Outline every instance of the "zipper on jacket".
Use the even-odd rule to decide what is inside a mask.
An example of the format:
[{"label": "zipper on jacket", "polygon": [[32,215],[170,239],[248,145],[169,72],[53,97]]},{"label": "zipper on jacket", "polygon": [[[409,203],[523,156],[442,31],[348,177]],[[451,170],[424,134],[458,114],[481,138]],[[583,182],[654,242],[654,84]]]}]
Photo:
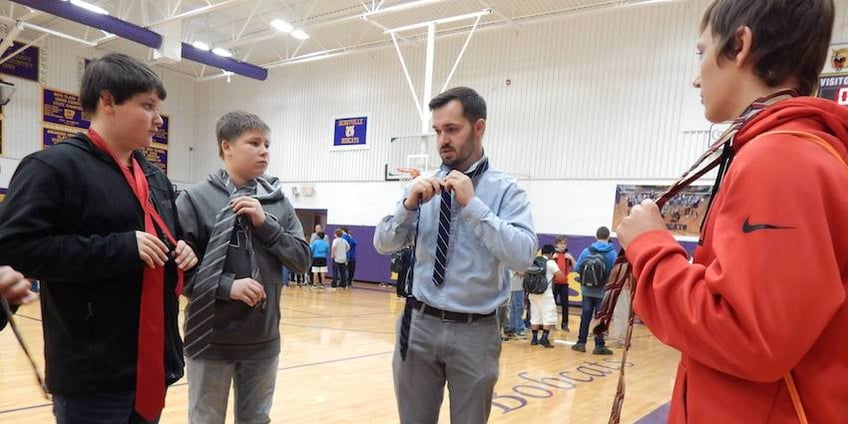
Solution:
[{"label": "zipper on jacket", "polygon": [[90,302],[87,303],[88,312],[87,316],[85,318],[86,321],[90,321],[94,316],[92,303]]}]

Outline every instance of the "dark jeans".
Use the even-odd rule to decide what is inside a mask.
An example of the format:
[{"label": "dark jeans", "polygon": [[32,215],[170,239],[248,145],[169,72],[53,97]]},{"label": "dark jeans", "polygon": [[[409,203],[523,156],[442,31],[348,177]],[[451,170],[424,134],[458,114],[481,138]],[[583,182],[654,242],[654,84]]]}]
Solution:
[{"label": "dark jeans", "polygon": [[347,264],[334,262],[334,279],[330,287],[336,287],[337,285],[340,287],[345,287],[347,283]]},{"label": "dark jeans", "polygon": [[159,416],[153,421],[147,421],[134,411],[135,392],[115,394],[111,393],[103,394],[72,396],[55,395],[53,399],[53,411],[57,424],[155,424],[159,422]]},{"label": "dark jeans", "polygon": [[355,259],[353,260],[348,260],[347,265],[347,287],[352,287],[353,280],[356,267],[356,261]]},{"label": "dark jeans", "polygon": [[[582,303],[582,312],[578,339],[577,343],[585,344],[587,340],[590,325],[594,316],[601,306],[603,301],[603,298],[585,297],[584,295]],[[601,335],[595,337],[595,348],[605,346],[604,337],[605,336]]]},{"label": "dark jeans", "polygon": [[568,285],[564,284],[554,284],[553,289],[555,300],[557,304],[562,306],[562,321],[563,327],[567,327],[568,323],[568,311],[569,303],[568,299],[569,295],[569,289]]}]

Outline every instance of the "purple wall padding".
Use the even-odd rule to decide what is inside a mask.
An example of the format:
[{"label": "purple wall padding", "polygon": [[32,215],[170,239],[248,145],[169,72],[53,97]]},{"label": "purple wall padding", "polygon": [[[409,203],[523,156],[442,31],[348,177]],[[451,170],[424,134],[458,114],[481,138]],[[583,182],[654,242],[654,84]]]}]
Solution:
[{"label": "purple wall padding", "polygon": [[[361,226],[347,225],[350,231],[357,241],[357,259],[355,280],[379,283],[391,281],[390,276],[390,258],[377,253],[373,246],[374,226]],[[594,236],[577,236],[567,235],[569,252],[577,259],[581,251],[595,241]],[[539,234],[539,247],[545,244],[553,244],[556,234]],[[342,225],[328,224],[326,230],[332,240],[334,231]],[[687,251],[691,252],[698,243],[692,242],[680,242]],[[613,242],[618,250],[620,247],[614,238]],[[332,265],[329,273],[333,274]]]}]

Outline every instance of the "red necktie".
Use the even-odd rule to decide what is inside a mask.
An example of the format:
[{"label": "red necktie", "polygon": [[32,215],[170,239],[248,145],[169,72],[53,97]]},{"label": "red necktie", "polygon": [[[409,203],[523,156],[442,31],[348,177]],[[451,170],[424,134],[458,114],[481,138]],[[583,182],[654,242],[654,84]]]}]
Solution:
[{"label": "red necktie", "polygon": [[[149,422],[161,414],[165,401],[164,332],[164,294],[165,272],[164,267],[151,268],[144,266],[141,301],[139,319],[137,373],[135,397],[135,411]],[[175,247],[177,242],[150,201],[148,182],[137,160],[131,156],[132,164],[132,174],[127,166],[122,164],[99,135],[93,130],[89,129],[88,134],[94,145],[110,154],[122,172],[144,212],[145,232],[156,235],[158,227]],[[183,272],[178,271],[177,295],[182,291]]]}]

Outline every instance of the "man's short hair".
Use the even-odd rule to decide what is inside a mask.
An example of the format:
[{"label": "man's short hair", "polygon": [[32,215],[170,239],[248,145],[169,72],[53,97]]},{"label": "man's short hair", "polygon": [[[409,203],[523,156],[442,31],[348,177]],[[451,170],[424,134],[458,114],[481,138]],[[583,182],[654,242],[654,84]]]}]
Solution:
[{"label": "man's short hair", "polygon": [[733,59],[740,48],[735,42],[735,35],[738,28],[748,26],[752,31],[751,62],[756,76],[769,86],[774,87],[795,76],[799,82],[798,89],[801,95],[811,95],[817,86],[819,74],[827,57],[834,20],[834,0],[715,0],[706,9],[700,27],[702,32],[709,27],[716,42],[717,56]]},{"label": "man's short hair", "polygon": [[341,237],[343,235],[343,231],[340,229],[336,229],[334,233],[336,237]]},{"label": "man's short hair", "polygon": [[270,129],[266,123],[260,118],[257,115],[242,111],[233,111],[225,114],[216,122],[216,132],[219,151],[219,157],[223,158],[223,153],[222,142],[225,140],[233,142],[243,135],[246,132],[252,130],[259,130],[266,134],[270,133]]},{"label": "man's short hair", "polygon": [[610,233],[611,235],[609,228],[605,227],[606,226],[602,226],[597,229],[596,234],[596,238],[599,240],[608,240],[610,237]]},{"label": "man's short hair", "polygon": [[560,235],[555,238],[555,244],[562,243],[567,243],[567,239],[566,236],[562,235]]},{"label": "man's short hair", "polygon": [[547,255],[551,254],[555,252],[555,247],[552,245],[550,244],[546,244],[542,247],[541,252],[543,255]]},{"label": "man's short hair", "polygon": [[463,116],[472,124],[476,123],[479,119],[486,119],[487,114],[485,101],[475,90],[465,87],[455,87],[441,93],[432,99],[429,103],[429,110],[433,111],[446,105],[451,101],[456,100],[460,102],[463,108]]},{"label": "man's short hair", "polygon": [[342,231],[346,233],[350,233],[349,228],[346,226],[341,226],[340,228]]},{"label": "man's short hair", "polygon": [[101,95],[104,91],[110,93],[116,104],[120,105],[137,94],[155,92],[161,100],[165,100],[167,94],[161,79],[148,67],[136,59],[120,53],[113,53],[94,60],[88,64],[83,75],[80,92],[80,101],[84,113],[90,116],[96,113],[99,100]]}]

